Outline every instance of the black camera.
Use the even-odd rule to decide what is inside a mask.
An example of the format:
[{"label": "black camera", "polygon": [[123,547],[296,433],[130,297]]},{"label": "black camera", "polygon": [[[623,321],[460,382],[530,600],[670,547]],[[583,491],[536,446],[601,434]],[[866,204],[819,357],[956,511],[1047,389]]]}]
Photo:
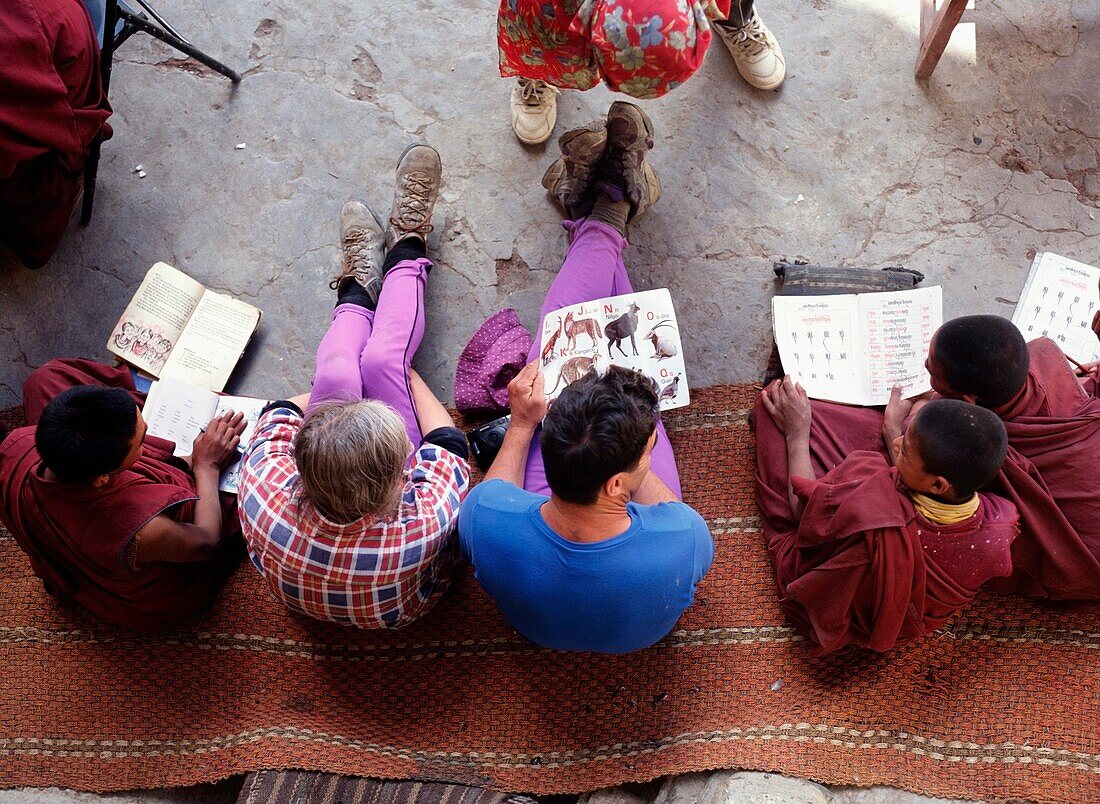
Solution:
[{"label": "black camera", "polygon": [[483,472],[488,471],[500,449],[505,435],[510,425],[511,416],[507,415],[489,422],[469,432],[467,437],[476,463]]}]

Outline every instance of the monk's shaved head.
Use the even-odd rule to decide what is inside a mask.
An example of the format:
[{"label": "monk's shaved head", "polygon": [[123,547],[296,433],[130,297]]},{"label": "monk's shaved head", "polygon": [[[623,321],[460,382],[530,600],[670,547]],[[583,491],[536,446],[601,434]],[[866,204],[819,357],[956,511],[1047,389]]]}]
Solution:
[{"label": "monk's shaved head", "polygon": [[906,438],[915,440],[926,473],[943,477],[952,484],[959,499],[965,499],[992,480],[1001,468],[1007,452],[1007,438],[1005,428],[999,417],[990,410],[958,400],[935,400],[920,408],[906,434]]},{"label": "monk's shaved head", "polygon": [[973,315],[953,319],[942,325],[935,334],[929,361],[929,370],[934,376],[933,386],[943,394],[945,384],[955,396],[973,395],[983,407],[996,408],[1009,402],[1024,386],[1029,366],[1029,355],[1023,335],[1009,319],[988,315]]}]

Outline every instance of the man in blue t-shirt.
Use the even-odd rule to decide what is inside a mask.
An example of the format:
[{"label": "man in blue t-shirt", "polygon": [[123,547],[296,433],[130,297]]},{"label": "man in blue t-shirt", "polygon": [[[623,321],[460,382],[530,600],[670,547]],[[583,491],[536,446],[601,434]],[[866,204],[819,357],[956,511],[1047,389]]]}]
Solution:
[{"label": "man in blue t-shirt", "polygon": [[613,365],[603,377],[593,372],[568,386],[546,414],[541,433],[541,453],[550,497],[521,488],[528,452],[546,407],[542,378],[536,364],[530,364],[508,386],[513,420],[486,480],[471,491],[460,512],[459,541],[480,582],[516,630],[534,642],[553,649],[624,653],[652,645],[671,631],[682,612],[692,603],[696,585],[711,565],[714,545],[704,520],[651,469],[651,457],[657,437],[668,438],[658,426],[657,394],[652,381],[639,373]]}]

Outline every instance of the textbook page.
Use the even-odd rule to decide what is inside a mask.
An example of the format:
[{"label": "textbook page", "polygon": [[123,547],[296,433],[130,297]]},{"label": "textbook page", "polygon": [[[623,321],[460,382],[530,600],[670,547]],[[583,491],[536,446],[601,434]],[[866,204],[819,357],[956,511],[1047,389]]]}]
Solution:
[{"label": "textbook page", "polygon": [[1100,307],[1100,269],[1050,252],[1044,252],[1036,255],[1013,316],[1012,321],[1028,341],[1041,337],[1048,337],[1058,344],[1066,355],[1082,363],[1100,360],[1100,341],[1090,328],[1093,316]]},{"label": "textbook page", "polygon": [[[244,413],[245,429],[241,436],[241,452],[251,437],[261,410],[267,404],[266,400],[236,396],[222,396],[174,378],[167,378],[153,383],[142,412],[150,434],[175,442],[174,454],[180,458],[191,455],[195,438],[212,419],[228,411]],[[237,494],[240,469],[239,458],[221,472],[219,491]]]},{"label": "textbook page", "polygon": [[774,334],[784,371],[800,382],[811,398],[856,405],[882,405],[887,403],[893,386],[900,385],[906,398],[930,390],[930,382],[924,363],[932,335],[942,322],[942,298],[939,286],[905,291],[824,296],[775,296],[772,300]]},{"label": "textbook page", "polygon": [[149,434],[175,442],[174,455],[181,457],[191,455],[193,442],[201,430],[214,416],[219,404],[218,396],[212,392],[173,378],[167,377],[153,383],[148,394],[142,414],[147,424]]},{"label": "textbook page", "polygon": [[222,391],[258,324],[261,314],[258,308],[223,294],[207,290],[199,301],[162,370],[163,375],[173,377],[213,391]]},{"label": "textbook page", "polygon": [[800,383],[811,398],[854,404],[862,404],[859,344],[859,297],[853,294],[824,296],[774,296],[772,300],[773,328],[784,371]]},{"label": "textbook page", "polygon": [[860,343],[863,399],[857,404],[868,405],[884,405],[888,402],[894,385],[901,386],[903,398],[908,398],[931,390],[930,379],[925,364],[932,336],[942,323],[942,289],[938,286],[912,290],[859,294]]},{"label": "textbook page", "polygon": [[162,261],[151,267],[111,333],[107,345],[108,350],[130,364],[154,376],[158,376],[204,293],[203,285]]},{"label": "textbook page", "polygon": [[[269,400],[246,397],[225,395],[218,397],[218,404],[214,415],[218,416],[228,411],[239,412],[244,415],[245,428],[240,437],[240,447],[239,452],[243,453],[244,448],[250,441],[255,430],[257,421],[263,408],[268,404]],[[219,487],[220,491],[236,494],[238,490],[241,460],[240,458],[222,471]]]},{"label": "textbook page", "polygon": [[543,321],[540,334],[541,360],[547,399],[551,401],[568,385],[594,369],[602,373],[612,364],[634,369],[651,377],[657,385],[660,411],[687,406],[690,400],[681,340],[670,293],[666,288],[594,300],[566,307],[548,314]]}]

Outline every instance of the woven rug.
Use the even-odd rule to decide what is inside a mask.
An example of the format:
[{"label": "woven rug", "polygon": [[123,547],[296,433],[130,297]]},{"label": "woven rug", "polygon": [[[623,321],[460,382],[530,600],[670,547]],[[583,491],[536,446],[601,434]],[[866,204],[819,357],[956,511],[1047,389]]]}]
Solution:
[{"label": "woven rug", "polygon": [[201,621],[167,634],[140,637],[94,623],[48,598],[9,535],[0,535],[0,786],[55,785],[96,791],[191,784],[264,768],[295,768],[383,778],[437,780],[536,794],[573,792],[690,771],[727,767],[777,771],[830,784],[886,784],[944,797],[1100,800],[1100,612],[985,595],[937,634],[884,656],[856,651],[812,661],[776,606],[772,571],[761,540],[753,499],[753,442],[746,417],[758,390],[752,385],[699,390],[690,408],[666,417],[681,463],[686,499],[707,517],[716,541],[716,559],[692,607],[664,642],[623,658],[542,651],[515,634],[467,574],[425,620],[403,631],[378,635],[292,617],[271,599],[250,566],[243,566]]}]

